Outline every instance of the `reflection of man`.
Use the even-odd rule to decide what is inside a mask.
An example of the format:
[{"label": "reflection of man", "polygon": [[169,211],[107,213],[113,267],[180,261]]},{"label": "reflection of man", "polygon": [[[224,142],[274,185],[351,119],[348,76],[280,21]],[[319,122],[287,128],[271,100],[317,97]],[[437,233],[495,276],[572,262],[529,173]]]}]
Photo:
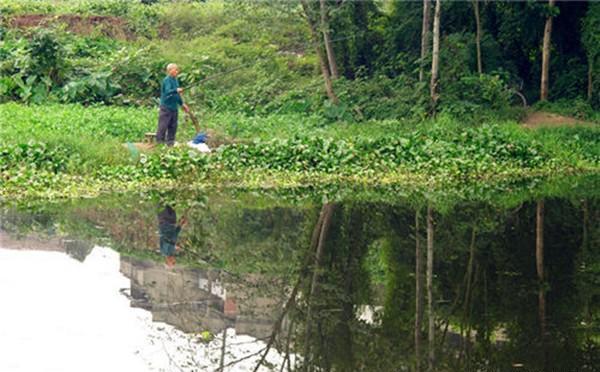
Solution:
[{"label": "reflection of man", "polygon": [[158,213],[160,251],[163,256],[165,256],[165,262],[168,268],[173,268],[176,262],[175,253],[178,251],[177,240],[183,226],[185,226],[187,222],[183,216],[177,225],[177,216],[175,210],[170,206],[166,204],[165,209]]}]

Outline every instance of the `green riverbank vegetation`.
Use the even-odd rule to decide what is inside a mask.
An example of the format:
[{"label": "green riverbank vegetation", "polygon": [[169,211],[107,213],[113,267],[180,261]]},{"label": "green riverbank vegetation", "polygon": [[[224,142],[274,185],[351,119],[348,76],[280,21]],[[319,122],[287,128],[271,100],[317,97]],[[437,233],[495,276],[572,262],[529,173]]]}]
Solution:
[{"label": "green riverbank vegetation", "polygon": [[[600,17],[598,4],[583,2],[558,4],[501,2],[478,4],[447,3],[424,24],[421,2],[278,3],[223,1],[73,1],[0,1],[0,195],[1,199],[93,196],[103,192],[159,188],[210,187],[270,188],[336,184],[440,189],[465,185],[497,184],[560,175],[597,174],[600,159],[597,62],[600,46],[596,32]],[[156,128],[158,87],[166,64],[175,61],[182,67],[181,83],[186,89],[184,96],[213,142],[213,153],[205,156],[185,147],[140,151],[133,145]],[[557,114],[554,127],[531,129],[520,125],[533,113]],[[195,133],[191,127],[180,123],[179,142],[188,141]],[[554,23],[549,57],[543,31],[549,21]],[[543,118],[530,125],[545,124]]]}]

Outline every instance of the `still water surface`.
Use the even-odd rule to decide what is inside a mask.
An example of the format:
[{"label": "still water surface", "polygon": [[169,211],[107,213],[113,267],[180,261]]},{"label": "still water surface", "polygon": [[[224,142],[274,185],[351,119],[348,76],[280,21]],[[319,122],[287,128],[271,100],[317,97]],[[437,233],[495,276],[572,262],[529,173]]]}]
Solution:
[{"label": "still water surface", "polygon": [[[381,200],[286,198],[250,193],[212,193],[188,195],[110,195],[99,199],[31,207],[3,207],[0,216],[0,371],[213,371],[294,370],[375,371],[467,371],[600,371],[600,204],[598,198],[555,198],[499,204],[473,201],[429,208],[401,197]],[[427,268],[429,246],[432,266]]]}]

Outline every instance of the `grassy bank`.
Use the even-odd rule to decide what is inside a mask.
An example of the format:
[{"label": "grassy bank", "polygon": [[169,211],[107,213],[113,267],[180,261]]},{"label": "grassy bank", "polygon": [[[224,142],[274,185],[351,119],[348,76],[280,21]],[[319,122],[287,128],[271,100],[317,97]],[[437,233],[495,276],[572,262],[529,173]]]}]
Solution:
[{"label": "grassy bank", "polygon": [[[146,131],[154,131],[157,113],[155,109],[68,105],[27,106],[12,103],[0,105],[0,163],[2,198],[37,196],[45,198],[91,196],[104,192],[199,185],[251,188],[294,187],[340,183],[371,186],[394,185],[439,189],[469,184],[490,184],[560,174],[596,174],[600,160],[600,129],[595,125],[532,130],[524,129],[514,122],[489,122],[469,126],[445,116],[418,124],[394,120],[328,124],[315,115],[284,115],[254,116],[227,114],[210,115],[203,118],[201,125],[226,142],[209,156],[198,153],[186,147],[160,148],[147,152],[131,151],[124,143],[140,141]],[[182,142],[192,137],[193,128],[183,125],[178,137]]]}]

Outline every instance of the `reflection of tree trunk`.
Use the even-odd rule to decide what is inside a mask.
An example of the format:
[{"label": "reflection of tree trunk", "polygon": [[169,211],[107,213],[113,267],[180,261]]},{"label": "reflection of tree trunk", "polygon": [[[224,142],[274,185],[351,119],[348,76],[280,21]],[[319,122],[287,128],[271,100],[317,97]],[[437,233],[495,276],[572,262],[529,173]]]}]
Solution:
[{"label": "reflection of tree trunk", "polygon": [[313,302],[312,298],[316,297],[318,293],[318,282],[320,274],[320,268],[324,251],[325,242],[330,228],[331,221],[336,205],[334,204],[325,204],[322,208],[318,224],[313,235],[313,244],[316,237],[316,249],[313,272],[310,289],[307,295],[307,304],[306,327],[305,336],[304,369],[305,371],[310,363],[310,340],[312,329]]},{"label": "reflection of tree trunk", "polygon": [[419,225],[420,213],[417,209],[415,217],[415,243],[416,247],[415,252],[415,280],[416,284],[415,293],[415,328],[414,333],[415,341],[416,371],[420,372],[421,348],[421,328],[423,312],[423,293],[422,288],[423,284],[422,265],[422,255],[420,241],[420,230]]},{"label": "reflection of tree trunk", "polygon": [[[583,263],[587,264],[589,244],[589,209],[588,200],[584,198],[583,203],[583,222],[582,241],[581,256]],[[591,320],[592,313],[591,315],[589,304],[590,296],[584,296],[584,311],[583,309],[584,318],[588,324]]]},{"label": "reflection of tree trunk", "polygon": [[479,0],[473,0],[474,11],[475,15],[476,27],[476,41],[477,63],[477,69],[479,74],[483,73],[482,67],[481,44],[481,25],[479,9]]},{"label": "reflection of tree trunk", "polygon": [[320,6],[321,24],[325,47],[330,70],[331,76],[333,79],[337,79],[339,75],[338,74],[337,64],[336,62],[335,55],[330,38],[329,28],[329,24],[326,5],[325,0],[320,0]]},{"label": "reflection of tree trunk", "polygon": [[473,228],[472,233],[470,245],[469,262],[468,262],[466,278],[465,295],[463,306],[463,319],[466,326],[466,336],[463,340],[464,351],[466,355],[466,353],[470,342],[470,314],[472,290],[472,286],[473,268],[475,260],[475,250],[476,228]]},{"label": "reflection of tree trunk", "polygon": [[[544,31],[543,42],[542,64],[541,85],[540,100],[548,100],[548,85],[550,57],[550,52],[551,34],[552,28],[553,16],[549,15],[546,20]],[[549,7],[553,7],[555,0],[549,0],[548,3]]]},{"label": "reflection of tree trunk", "polygon": [[484,294],[483,298],[484,316],[484,335],[481,339],[485,340],[486,343],[485,346],[488,347],[488,341],[490,338],[489,333],[490,335],[488,324],[488,289],[487,274],[487,270],[488,269],[484,268],[483,273],[483,282],[484,280],[483,287]]},{"label": "reflection of tree trunk", "polygon": [[432,66],[431,72],[430,91],[430,95],[434,111],[438,99],[437,88],[438,83],[439,63],[439,55],[440,33],[440,24],[441,4],[441,0],[436,0],[436,4],[434,16],[433,39]]},{"label": "reflection of tree trunk", "polygon": [[329,98],[336,106],[339,102],[339,98],[335,95],[327,62],[323,53],[315,22],[312,18],[310,14],[310,9],[307,0],[300,0],[311,32],[312,39],[315,44],[316,53],[319,60],[320,65],[325,84],[327,94]]},{"label": "reflection of tree trunk", "polygon": [[289,370],[291,370],[290,349],[291,338],[293,330],[294,323],[291,321],[288,327],[286,342],[285,352],[285,356],[283,361],[281,365],[280,372],[284,372],[285,367],[287,363],[288,369]]},{"label": "reflection of tree trunk", "polygon": [[583,199],[583,224],[582,239],[583,253],[587,253],[589,238],[589,232],[588,228],[589,224],[589,204],[587,199]]},{"label": "reflection of tree trunk", "polygon": [[420,57],[421,57],[419,73],[419,81],[424,81],[424,62],[429,52],[429,42],[430,14],[430,0],[423,0],[423,13],[422,24],[421,47],[421,52]]},{"label": "reflection of tree trunk", "polygon": [[[209,269],[207,272],[208,285],[207,292],[210,294],[212,294],[213,288],[213,274],[212,270]],[[205,316],[208,317],[210,316],[211,304],[211,303],[209,300],[207,303]]]},{"label": "reflection of tree trunk", "polygon": [[538,278],[541,283],[544,279],[543,254],[544,243],[543,240],[543,229],[544,207],[544,201],[540,199],[537,203],[536,214],[536,266]]},{"label": "reflection of tree trunk", "polygon": [[433,290],[433,271],[434,237],[433,214],[430,204],[427,209],[427,285],[428,316],[428,362],[429,371],[433,371],[435,361],[434,328]]},{"label": "reflection of tree trunk", "polygon": [[219,370],[222,371],[224,370],[224,362],[226,347],[227,329],[227,325],[225,325],[223,331],[223,336],[222,347],[221,351],[220,364]]},{"label": "reflection of tree trunk", "polygon": [[[333,212],[334,205],[328,204],[322,207],[320,215],[312,234],[310,250],[302,267],[298,276],[298,279],[280,315],[273,325],[273,329],[266,347],[259,361],[255,367],[254,372],[258,370],[264,361],[267,355],[274,343],[277,335],[281,329],[282,323],[286,315],[295,303],[295,300],[302,283],[302,279],[308,274],[308,268],[313,260],[315,250],[319,250],[319,244],[324,240],[326,232],[323,231],[325,227],[329,228],[329,221]],[[310,300],[310,294],[306,297]],[[304,368],[308,365],[305,363]],[[319,256],[318,252],[315,256]],[[321,244],[321,250],[323,249]]]},{"label": "reflection of tree trunk", "polygon": [[544,273],[544,244],[543,235],[544,231],[543,227],[544,223],[544,201],[540,199],[537,203],[536,214],[536,266],[539,285],[538,294],[538,313],[540,325],[541,344],[542,350],[543,362],[544,366],[546,361],[545,350],[546,320],[545,282]]}]

